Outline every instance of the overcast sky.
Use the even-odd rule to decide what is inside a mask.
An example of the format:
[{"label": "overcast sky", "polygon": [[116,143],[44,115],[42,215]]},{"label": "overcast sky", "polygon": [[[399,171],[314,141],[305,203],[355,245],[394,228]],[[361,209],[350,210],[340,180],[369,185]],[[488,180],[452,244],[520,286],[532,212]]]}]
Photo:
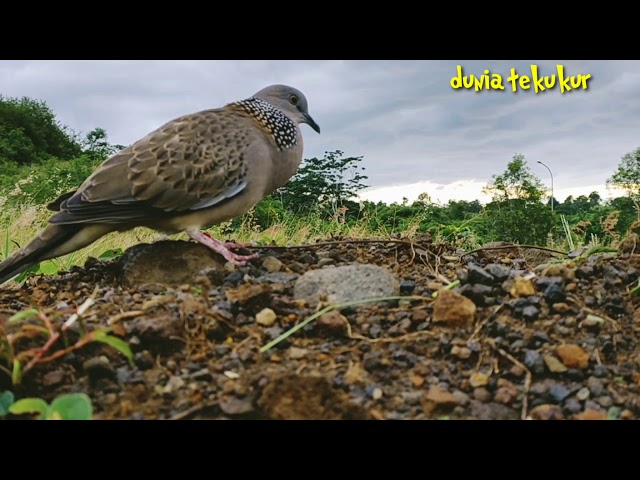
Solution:
[{"label": "overcast sky", "polygon": [[[6,97],[26,96],[46,101],[62,123],[84,134],[97,126],[107,129],[110,142],[128,145],[174,117],[245,98],[271,83],[285,83],[301,89],[307,96],[311,115],[322,128],[321,136],[304,125],[305,157],[322,156],[325,151],[341,150],[350,156],[362,156],[372,190],[370,198],[390,201],[415,196],[425,190],[444,201],[451,197],[479,197],[479,186],[503,171],[515,153],[523,153],[533,172],[549,185],[549,172],[536,162],[540,159],[553,170],[556,196],[601,187],[615,170],[622,156],[640,146],[640,61],[494,61],[490,60],[364,61],[10,61],[0,61],[0,94]],[[590,74],[586,90],[578,89],[562,94],[558,85],[538,95],[532,89],[513,92],[507,78],[512,67],[520,74],[531,75],[531,65],[538,65],[540,76],[557,74],[556,64],[564,66],[566,76]],[[459,64],[466,74],[482,75],[485,69],[503,76],[504,91],[454,90],[449,84]]]}]

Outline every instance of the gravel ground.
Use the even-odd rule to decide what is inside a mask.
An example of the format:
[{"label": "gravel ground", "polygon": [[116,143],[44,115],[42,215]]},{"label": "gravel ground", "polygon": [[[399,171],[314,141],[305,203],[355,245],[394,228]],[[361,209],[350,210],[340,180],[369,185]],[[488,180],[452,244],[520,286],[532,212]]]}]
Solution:
[{"label": "gravel ground", "polygon": [[[61,276],[31,278],[21,287],[0,287],[0,326],[12,337],[16,354],[44,345],[49,337],[32,326],[43,326],[36,318],[10,324],[6,320],[15,313],[34,307],[47,316],[56,330],[89,298],[96,300],[24,376],[20,385],[12,386],[10,377],[0,371],[0,390],[12,389],[18,398],[35,395],[49,401],[62,393],[86,392],[92,400],[96,419],[636,419],[640,412],[640,357],[636,348],[640,326],[639,298],[630,294],[639,277],[638,255],[601,254],[574,260],[540,250],[512,248],[485,250],[463,257],[447,244],[433,244],[429,237],[405,241],[329,243],[299,248],[262,248],[247,267],[231,268],[202,246],[186,242],[162,242],[134,247],[118,260],[103,262],[93,259]],[[310,316],[333,303],[396,295],[408,297],[330,310],[263,353],[260,349]],[[133,365],[117,350],[99,341],[77,345],[89,332],[109,326],[134,352]]]}]

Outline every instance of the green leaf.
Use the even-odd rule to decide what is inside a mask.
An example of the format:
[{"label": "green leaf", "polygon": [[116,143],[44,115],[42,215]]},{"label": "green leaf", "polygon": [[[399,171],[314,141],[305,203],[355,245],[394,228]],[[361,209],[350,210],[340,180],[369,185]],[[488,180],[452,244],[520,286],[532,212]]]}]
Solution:
[{"label": "green leaf", "polygon": [[123,252],[122,248],[117,248],[115,249],[108,249],[98,256],[98,259],[106,260],[110,260],[119,257]]},{"label": "green leaf", "polygon": [[14,402],[14,396],[13,392],[9,391],[4,392],[0,393],[0,417],[5,416],[9,413],[9,408]]},{"label": "green leaf", "polygon": [[12,374],[12,382],[15,386],[16,385],[20,383],[22,379],[22,368],[20,360],[14,359],[13,363]]},{"label": "green leaf", "polygon": [[29,310],[24,310],[15,314],[8,319],[8,323],[10,324],[19,322],[19,321],[27,319],[37,315],[38,311],[37,309],[27,309]]},{"label": "green leaf", "polygon": [[618,419],[621,412],[621,408],[616,406],[611,406],[613,407],[610,407],[607,413],[607,416],[608,420],[616,420]]},{"label": "green leaf", "polygon": [[48,406],[46,402],[42,399],[38,398],[24,398],[12,404],[9,409],[11,413],[16,415],[37,413],[40,414],[39,419],[44,419],[48,412]]},{"label": "green leaf", "polygon": [[126,356],[132,366],[134,362],[133,354],[129,346],[126,342],[121,339],[114,336],[108,335],[106,331],[102,330],[93,332],[93,340],[101,342],[111,346]]},{"label": "green leaf", "polygon": [[46,419],[75,420],[91,420],[93,416],[93,412],[92,403],[89,397],[83,393],[76,393],[62,395],[53,400]]},{"label": "green leaf", "polygon": [[59,271],[58,267],[52,262],[45,262],[41,264],[40,265],[40,273],[41,273],[45,275],[56,275]]},{"label": "green leaf", "polygon": [[40,270],[40,266],[39,264],[35,264],[30,267],[15,278],[16,283],[22,283],[28,277],[32,274],[37,274]]}]

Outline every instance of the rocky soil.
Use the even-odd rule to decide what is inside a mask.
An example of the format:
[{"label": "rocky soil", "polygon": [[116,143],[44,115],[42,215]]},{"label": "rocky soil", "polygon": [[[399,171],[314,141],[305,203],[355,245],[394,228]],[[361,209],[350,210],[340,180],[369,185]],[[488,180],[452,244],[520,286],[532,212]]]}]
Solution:
[{"label": "rocky soil", "polygon": [[[0,356],[0,390],[13,390],[17,398],[37,396],[49,401],[62,393],[85,392],[92,400],[96,419],[636,419],[640,414],[639,298],[631,294],[639,279],[639,255],[610,253],[575,259],[545,251],[515,248],[487,249],[468,255],[424,237],[411,240],[328,243],[299,248],[258,248],[260,256],[245,267],[233,268],[201,245],[187,242],[161,242],[133,247],[117,260],[103,262],[93,259],[61,276],[30,278],[22,287],[0,286],[0,332],[12,340],[15,354],[29,360],[49,339],[42,320],[31,316],[19,322],[6,321],[14,314],[34,307],[58,330],[83,305],[80,317],[25,373],[20,385],[12,385],[6,358]],[[122,353],[106,343],[86,341],[92,332],[107,327],[130,346],[134,354],[132,365]],[[271,347],[281,335],[325,308],[325,312]],[[403,296],[404,298],[357,304],[370,298]],[[353,303],[333,310],[325,307],[347,302]]]}]

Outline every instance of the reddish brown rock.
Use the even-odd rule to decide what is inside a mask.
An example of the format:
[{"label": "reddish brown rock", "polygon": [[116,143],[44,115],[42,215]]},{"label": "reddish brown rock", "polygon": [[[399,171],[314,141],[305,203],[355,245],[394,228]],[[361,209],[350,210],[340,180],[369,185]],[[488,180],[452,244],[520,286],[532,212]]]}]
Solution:
[{"label": "reddish brown rock", "polygon": [[457,293],[446,290],[440,290],[434,305],[434,311],[433,316],[434,322],[438,322],[447,323],[453,325],[469,325],[474,319],[476,310],[476,306],[473,301]]},{"label": "reddish brown rock", "polygon": [[579,368],[583,369],[588,367],[589,361],[589,356],[580,346],[573,344],[565,344],[557,347],[556,349],[556,353],[560,358],[563,364],[568,367]]}]

